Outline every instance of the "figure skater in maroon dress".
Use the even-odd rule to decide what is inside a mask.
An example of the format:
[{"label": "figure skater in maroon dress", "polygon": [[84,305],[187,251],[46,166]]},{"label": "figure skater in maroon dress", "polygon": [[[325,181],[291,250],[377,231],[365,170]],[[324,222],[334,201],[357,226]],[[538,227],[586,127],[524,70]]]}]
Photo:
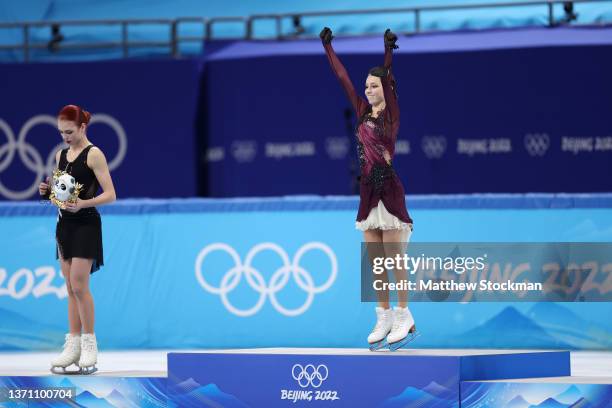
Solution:
[{"label": "figure skater in maroon dress", "polygon": [[[399,109],[394,79],[391,69],[393,51],[396,47],[397,36],[388,29],[384,35],[385,56],[384,66],[372,68],[369,72],[365,84],[365,93],[367,100],[358,95],[345,69],[332,48],[332,31],[326,27],[319,33],[332,69],[342,85],[357,116],[358,122],[356,132],[361,174],[360,181],[360,201],[355,228],[363,231],[368,248],[383,248],[385,257],[394,257],[399,253],[404,253],[413,228],[413,223],[406,209],[404,188],[392,165],[399,126]],[[377,322],[367,339],[372,351],[385,346],[385,340],[391,350],[396,350],[411,341],[416,335],[414,320],[407,306],[407,291],[398,291],[398,305],[394,309],[390,308],[388,291],[377,291],[378,304],[376,308]],[[396,282],[407,279],[407,270],[393,269]],[[378,279],[388,282],[388,273],[383,273]],[[372,250],[368,255],[373,258]]]}]

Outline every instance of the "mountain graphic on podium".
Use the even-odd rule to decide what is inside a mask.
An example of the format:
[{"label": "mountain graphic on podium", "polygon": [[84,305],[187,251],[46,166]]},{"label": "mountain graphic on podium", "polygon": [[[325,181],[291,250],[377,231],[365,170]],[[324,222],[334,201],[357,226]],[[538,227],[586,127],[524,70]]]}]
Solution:
[{"label": "mountain graphic on podium", "polygon": [[568,408],[569,406],[565,404],[560,403],[560,402],[553,398],[549,398],[536,405],[532,405],[528,408]]},{"label": "mountain graphic on podium", "polygon": [[244,403],[234,396],[223,392],[217,385],[212,383],[204,386],[201,385],[191,378],[190,378],[169,389],[172,395],[172,399],[181,407],[216,406],[227,408],[248,408],[248,405]]},{"label": "mountain graphic on podium", "polygon": [[531,404],[525,400],[521,395],[518,395],[505,405],[504,408],[528,408]]},{"label": "mountain graphic on podium", "polygon": [[449,408],[456,407],[456,399],[458,395],[449,389],[435,382],[432,382],[425,387],[421,389],[412,386],[406,387],[402,393],[386,400],[381,406],[381,408],[397,408],[411,406],[421,406],[435,408]]}]

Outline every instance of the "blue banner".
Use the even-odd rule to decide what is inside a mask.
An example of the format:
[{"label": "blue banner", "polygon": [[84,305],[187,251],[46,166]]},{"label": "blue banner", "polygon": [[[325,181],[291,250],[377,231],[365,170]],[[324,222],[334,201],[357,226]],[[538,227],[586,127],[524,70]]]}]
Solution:
[{"label": "blue banner", "polygon": [[87,63],[43,64],[0,64],[0,87],[2,94],[0,101],[0,200],[18,200],[38,198],[38,183],[51,174],[57,150],[63,147],[62,140],[57,129],[56,113],[66,104],[77,104],[93,114],[87,133],[91,142],[102,149],[108,161],[118,197],[193,197],[197,191],[195,155],[195,121],[199,89],[200,70],[198,62],[192,60],[168,61],[122,61]]},{"label": "blue banner", "polygon": [[[91,283],[96,305],[96,331],[101,348],[266,347],[364,347],[375,318],[373,303],[360,302],[360,251],[362,234],[354,229],[355,209],[342,204],[334,208],[335,199],[312,198],[299,210],[293,201],[240,200],[207,201],[199,206],[172,202],[128,202],[101,208],[105,258],[105,266],[93,275]],[[539,348],[611,349],[612,345],[611,303],[424,303],[410,305],[421,335],[414,343],[415,347]],[[55,215],[5,215],[0,218],[0,349],[47,349],[60,346],[67,327],[67,292],[55,257]],[[612,242],[612,210],[597,208],[535,209],[415,209],[413,242],[547,242]],[[502,327],[505,336],[497,335]]]},{"label": "blue banner", "polygon": [[[54,129],[56,112],[67,103],[77,103],[94,114],[88,136],[106,152],[119,197],[185,197],[197,194],[222,197],[298,194],[355,194],[358,169],[354,131],[355,118],[317,40],[277,42],[228,42],[207,44],[205,60],[128,61],[50,64],[5,64],[0,67],[0,85],[4,96],[0,102],[0,200],[35,199],[38,182],[48,175],[61,140]],[[612,29],[578,30],[569,28],[552,30],[537,29],[471,34],[459,33],[399,38],[401,47],[394,57],[394,72],[398,81],[402,122],[396,148],[395,167],[409,194],[492,192],[611,192],[610,170],[612,143],[607,107],[611,105],[610,86]],[[377,38],[338,39],[333,43],[360,93],[368,69],[383,62],[381,39]]]}]

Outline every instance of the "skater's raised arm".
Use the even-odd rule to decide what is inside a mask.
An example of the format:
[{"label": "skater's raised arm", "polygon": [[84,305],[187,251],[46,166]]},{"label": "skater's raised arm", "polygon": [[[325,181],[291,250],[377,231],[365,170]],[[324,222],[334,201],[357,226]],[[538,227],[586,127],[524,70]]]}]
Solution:
[{"label": "skater's raised arm", "polygon": [[389,112],[393,126],[399,126],[399,107],[396,92],[394,88],[395,82],[392,71],[392,58],[393,50],[399,47],[395,44],[398,37],[387,28],[384,35],[385,52],[384,63],[384,67],[386,70],[386,75],[381,80],[382,85],[385,98],[385,102]]},{"label": "skater's raised arm", "polygon": [[324,48],[332,69],[334,73],[340,82],[350,102],[358,117],[360,117],[364,112],[368,105],[364,99],[358,95],[348,74],[345,68],[335,53],[332,47],[331,42],[333,38],[332,32],[327,26],[321,31],[320,35]]}]

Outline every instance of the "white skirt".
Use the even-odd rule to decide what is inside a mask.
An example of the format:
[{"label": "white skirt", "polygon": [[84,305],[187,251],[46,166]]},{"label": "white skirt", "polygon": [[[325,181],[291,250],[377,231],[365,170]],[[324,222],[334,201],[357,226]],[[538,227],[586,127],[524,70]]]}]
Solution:
[{"label": "white skirt", "polygon": [[388,212],[381,199],[379,201],[377,207],[373,208],[370,212],[366,220],[356,222],[356,229],[363,231],[373,229],[389,230],[396,229],[406,230],[412,231],[412,225],[401,221],[395,216]]}]

